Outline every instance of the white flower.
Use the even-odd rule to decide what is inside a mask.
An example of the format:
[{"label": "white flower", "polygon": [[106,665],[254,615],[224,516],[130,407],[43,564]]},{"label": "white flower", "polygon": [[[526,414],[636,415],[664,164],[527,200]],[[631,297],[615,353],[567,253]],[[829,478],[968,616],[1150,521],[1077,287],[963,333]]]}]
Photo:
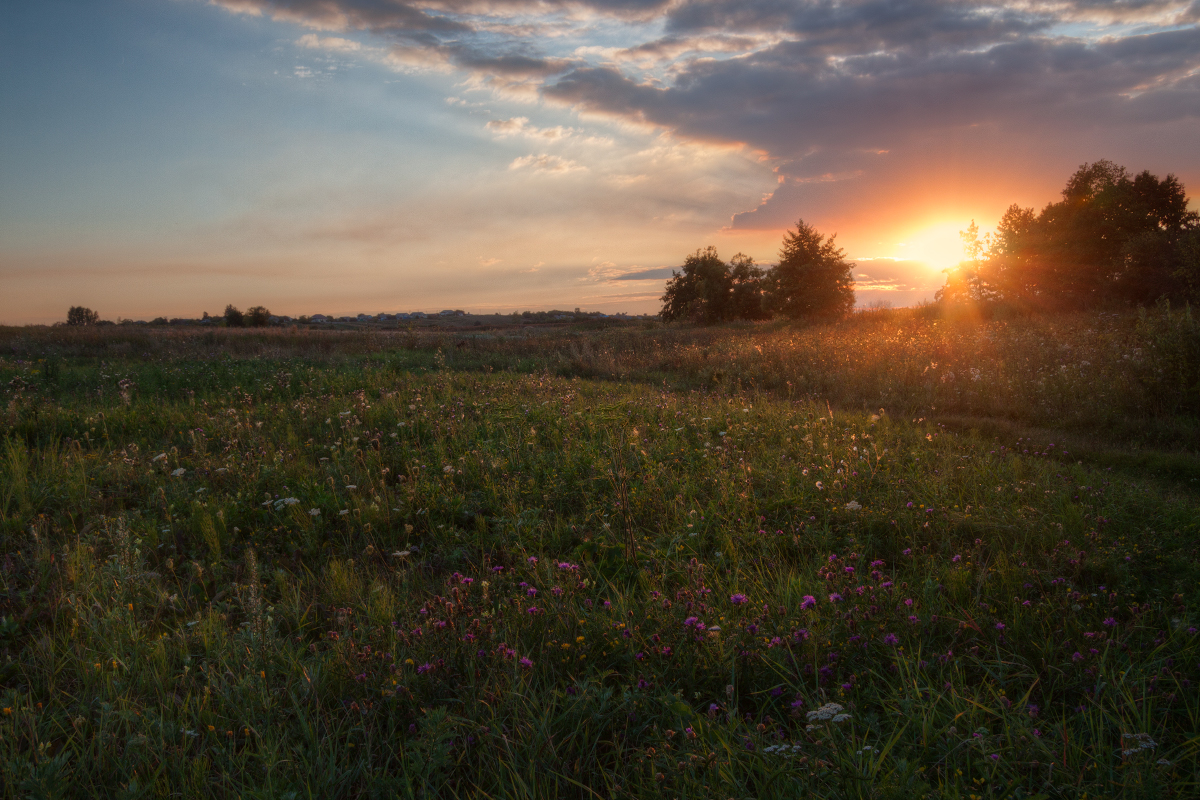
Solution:
[{"label": "white flower", "polygon": [[166,459],[168,455],[164,452],[151,459],[151,463]]},{"label": "white flower", "polygon": [[818,720],[822,721],[831,719],[840,714],[845,708],[837,703],[827,703],[816,709],[807,713],[807,721],[812,722]]},{"label": "white flower", "polygon": [[314,517],[320,516],[321,512],[319,508],[311,508],[308,513]]},{"label": "white flower", "polygon": [[845,504],[845,509],[849,511],[858,511],[862,509],[862,506],[856,501],[853,500]]},{"label": "white flower", "polygon": [[851,715],[843,713],[838,715],[834,717],[832,721],[836,723],[841,723],[847,721],[851,719]]},{"label": "white flower", "polygon": [[179,468],[171,472],[172,477],[178,477],[184,475],[186,471],[184,468]]},{"label": "white flower", "polygon": [[824,486],[822,481],[816,481],[815,486],[818,490],[823,490]]},{"label": "white flower", "polygon": [[346,484],[348,485],[345,485],[345,488],[349,490],[353,490],[357,488],[357,485],[350,484]]},{"label": "white flower", "polygon": [[338,514],[341,515],[347,515],[350,513],[348,509],[342,509],[344,510],[339,510]]}]

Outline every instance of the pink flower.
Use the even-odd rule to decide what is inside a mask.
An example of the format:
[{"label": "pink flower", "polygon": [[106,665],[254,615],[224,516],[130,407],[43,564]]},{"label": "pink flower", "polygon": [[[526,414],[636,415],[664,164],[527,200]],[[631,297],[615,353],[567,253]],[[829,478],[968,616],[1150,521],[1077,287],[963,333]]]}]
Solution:
[{"label": "pink flower", "polygon": [[844,598],[838,593],[831,593],[829,596],[829,601],[833,603],[839,602]]},{"label": "pink flower", "polygon": [[801,610],[804,610],[815,607],[816,601],[814,597],[809,595],[805,595],[800,606]]},{"label": "pink flower", "polygon": [[736,593],[730,596],[730,602],[736,605],[740,605],[745,603],[749,600],[746,595],[740,593]]}]

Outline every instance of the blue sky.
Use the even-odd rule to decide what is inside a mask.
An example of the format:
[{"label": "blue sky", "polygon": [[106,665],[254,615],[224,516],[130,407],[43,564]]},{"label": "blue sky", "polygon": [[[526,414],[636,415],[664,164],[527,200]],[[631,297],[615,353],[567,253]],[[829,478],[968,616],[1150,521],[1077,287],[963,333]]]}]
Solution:
[{"label": "blue sky", "polygon": [[860,300],[906,304],[933,294],[944,268],[960,257],[957,233],[975,218],[986,231],[1011,202],[1038,207],[1052,201],[1077,165],[1104,157],[1161,175],[1171,171],[1192,188],[1200,178],[1200,4],[1175,2],[1075,2],[1014,4],[677,0],[443,0],[404,3],[387,0],[118,0],[98,3],[47,0],[5,8],[0,44],[0,323],[61,320],[68,305],[86,304],[110,319],[219,313],[227,302],[292,314],[456,308],[484,311],[558,307],[637,312],[657,310],[663,271],[702,245],[773,261],[784,231],[800,217],[833,234],[859,264]]}]

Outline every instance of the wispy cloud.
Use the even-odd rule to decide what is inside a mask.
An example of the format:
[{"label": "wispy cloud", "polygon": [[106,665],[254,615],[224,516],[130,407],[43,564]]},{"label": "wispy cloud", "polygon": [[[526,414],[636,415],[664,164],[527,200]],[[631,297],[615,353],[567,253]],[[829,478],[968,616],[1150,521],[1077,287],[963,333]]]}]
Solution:
[{"label": "wispy cloud", "polygon": [[546,154],[535,155],[531,154],[513,160],[509,166],[509,170],[528,170],[539,173],[564,174],[572,172],[586,171],[588,168],[571,160],[554,155]]}]

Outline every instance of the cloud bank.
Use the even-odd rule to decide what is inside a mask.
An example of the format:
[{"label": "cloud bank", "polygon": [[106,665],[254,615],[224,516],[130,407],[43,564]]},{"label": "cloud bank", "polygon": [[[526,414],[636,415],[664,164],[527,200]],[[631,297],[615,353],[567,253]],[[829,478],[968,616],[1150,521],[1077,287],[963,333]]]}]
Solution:
[{"label": "cloud bank", "polygon": [[[792,206],[800,185],[851,180],[880,169],[881,155],[896,161],[957,130],[988,128],[1018,138],[1066,136],[1082,131],[1197,122],[1200,102],[1200,2],[1143,0],[992,3],[949,0],[432,0],[212,0],[229,11],[273,17],[313,30],[301,42],[353,54],[360,45],[350,37],[367,35],[371,50],[394,63],[459,70],[479,85],[502,91],[523,92],[577,111],[655,128],[688,141],[749,148],[770,162],[779,175],[779,189],[759,207],[734,217],[733,228],[779,227],[772,205]],[[524,117],[487,123],[494,135],[552,139],[570,136],[572,129],[536,129]],[[562,165],[530,161],[542,169],[562,172]]]}]

